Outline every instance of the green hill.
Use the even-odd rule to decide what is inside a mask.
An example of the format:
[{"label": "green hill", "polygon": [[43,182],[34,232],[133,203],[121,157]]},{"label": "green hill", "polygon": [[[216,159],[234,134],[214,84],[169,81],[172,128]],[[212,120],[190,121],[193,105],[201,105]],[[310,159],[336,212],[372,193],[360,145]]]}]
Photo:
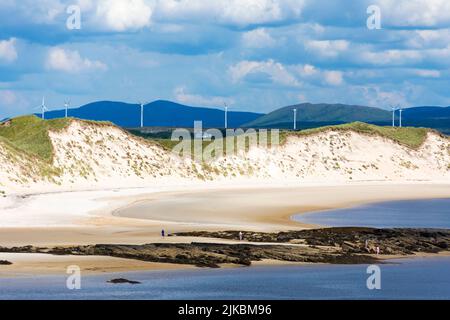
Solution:
[{"label": "green hill", "polygon": [[336,104],[318,104],[305,103],[301,104],[289,106],[278,109],[244,125],[247,127],[278,127],[283,128],[288,127],[292,127],[293,117],[293,109],[297,108],[297,120],[298,124],[310,123],[335,124],[346,123],[358,121],[370,123],[387,123],[391,121],[392,113],[382,109],[363,106]]},{"label": "green hill", "polygon": [[35,156],[47,162],[51,162],[53,155],[53,148],[48,133],[49,129],[56,130],[63,129],[69,123],[70,119],[65,119],[43,120],[35,116],[23,116],[21,117],[14,118],[0,124],[0,136],[7,141],[13,146],[29,155]]}]

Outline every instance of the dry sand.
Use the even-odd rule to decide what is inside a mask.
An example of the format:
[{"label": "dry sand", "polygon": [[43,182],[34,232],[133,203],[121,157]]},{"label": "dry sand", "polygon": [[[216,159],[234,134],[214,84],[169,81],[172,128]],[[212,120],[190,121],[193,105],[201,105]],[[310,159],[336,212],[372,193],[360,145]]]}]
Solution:
[{"label": "dry sand", "polygon": [[32,276],[37,274],[42,275],[68,275],[67,268],[74,265],[81,269],[82,274],[112,273],[145,270],[147,271],[152,270],[190,269],[194,268],[193,266],[176,264],[147,262],[135,260],[111,257],[95,256],[60,256],[45,254],[13,253],[0,253],[0,260],[7,260],[14,264],[0,266],[0,277]]},{"label": "dry sand", "polygon": [[256,231],[279,231],[289,229],[297,229],[307,227],[290,219],[292,215],[299,213],[346,207],[372,202],[407,199],[446,198],[450,196],[450,185],[442,184],[397,184],[357,183],[353,185],[349,184],[333,186],[259,187],[227,189],[214,189],[190,192],[171,192],[154,195],[147,200],[136,201],[130,205],[114,211],[115,216],[139,219],[146,219],[163,226],[169,222],[169,226],[185,228],[191,226],[197,229],[240,229]]},{"label": "dry sand", "polygon": [[[170,191],[159,192],[156,188],[52,193],[23,197],[7,198],[0,202],[0,246],[14,246],[33,245],[37,246],[70,245],[109,243],[140,244],[154,242],[164,242],[219,241],[215,239],[182,238],[174,237],[161,238],[160,232],[163,227],[167,232],[228,230],[277,231],[307,228],[312,226],[299,224],[289,218],[294,214],[311,211],[351,206],[373,202],[407,199],[450,198],[450,184],[415,182],[390,184],[373,182],[358,182],[332,186],[310,185],[300,186],[290,185],[271,187],[264,187],[252,185],[230,186],[207,185],[194,187],[189,190],[180,188]],[[78,261],[89,272],[96,271],[137,270],[161,268],[166,269],[175,266],[140,262],[104,257],[66,257],[38,256],[44,259],[39,263],[32,259],[17,258],[16,267],[0,266],[0,275],[16,273],[66,272],[64,267]],[[5,258],[0,254],[0,260]]]}]

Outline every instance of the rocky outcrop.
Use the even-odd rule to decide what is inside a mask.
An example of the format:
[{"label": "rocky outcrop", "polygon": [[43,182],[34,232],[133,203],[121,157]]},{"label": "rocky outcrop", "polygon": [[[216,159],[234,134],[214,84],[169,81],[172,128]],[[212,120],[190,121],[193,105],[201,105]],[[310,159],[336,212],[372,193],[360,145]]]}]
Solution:
[{"label": "rocky outcrop", "polygon": [[[450,250],[450,230],[424,229],[390,229],[356,228],[348,228],[332,228],[274,233],[243,232],[244,239],[253,242],[273,242],[273,244],[256,244],[244,243],[234,244],[220,243],[160,244],[130,245],[100,244],[96,245],[41,248],[29,246],[25,247],[0,248],[0,252],[15,252],[46,253],[58,255],[85,255],[108,256],[154,262],[188,264],[203,267],[217,268],[222,264],[232,264],[248,266],[254,261],[259,261],[266,259],[294,262],[317,263],[351,264],[380,262],[384,255],[411,255],[422,252],[429,253],[437,253]],[[176,236],[190,236],[229,239],[239,239],[239,231],[226,231],[222,232],[207,232],[181,233]],[[374,256],[376,246],[380,248],[380,256]]]},{"label": "rocky outcrop", "polygon": [[123,278],[118,278],[116,279],[112,279],[106,282],[116,284],[139,284],[142,282],[130,280]]},{"label": "rocky outcrop", "polygon": [[[381,229],[362,227],[336,227],[334,228],[329,228],[273,233],[247,232],[242,232],[244,239],[251,242],[268,242],[281,243],[304,244],[312,246],[335,247],[341,248],[343,252],[357,254],[374,253],[377,246],[382,254],[408,255],[421,252],[430,253],[438,253],[442,251],[448,251],[450,247],[450,230],[444,229]],[[189,236],[228,239],[239,240],[239,231],[223,231],[219,232],[198,232],[178,233],[177,236]]]}]

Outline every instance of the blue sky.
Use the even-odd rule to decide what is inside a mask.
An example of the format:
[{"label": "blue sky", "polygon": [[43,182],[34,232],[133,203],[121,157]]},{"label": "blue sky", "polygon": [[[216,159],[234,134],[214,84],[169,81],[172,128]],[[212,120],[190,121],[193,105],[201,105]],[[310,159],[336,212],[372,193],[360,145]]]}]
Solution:
[{"label": "blue sky", "polygon": [[[60,108],[68,98],[73,107],[97,100],[116,100],[135,103],[140,100],[166,99],[197,106],[222,106],[224,101],[235,110],[267,112],[282,106],[303,102],[347,103],[388,108],[392,104],[406,106],[427,105],[450,105],[450,1],[438,0],[218,0],[0,0],[0,118],[32,112],[45,94],[50,109]],[[81,29],[67,29],[68,9],[72,4],[80,9]],[[374,4],[380,9],[381,29],[369,29],[367,8]]]}]

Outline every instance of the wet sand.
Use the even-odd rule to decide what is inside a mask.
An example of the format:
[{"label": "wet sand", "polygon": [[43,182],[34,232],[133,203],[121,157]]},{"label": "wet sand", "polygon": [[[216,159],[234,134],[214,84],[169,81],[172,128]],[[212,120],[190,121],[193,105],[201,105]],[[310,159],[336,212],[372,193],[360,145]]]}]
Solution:
[{"label": "wet sand", "polygon": [[268,232],[311,228],[311,225],[302,224],[291,219],[294,214],[355,206],[363,204],[384,201],[441,198],[450,198],[450,185],[440,184],[360,184],[355,185],[294,187],[288,188],[238,188],[231,190],[207,190],[192,192],[183,192],[165,193],[143,200],[136,201],[113,212],[113,216],[147,220],[160,225],[167,224],[185,228],[191,226],[198,230],[225,229],[229,228]]},{"label": "wet sand", "polygon": [[165,263],[155,263],[136,260],[102,256],[62,256],[46,254],[14,253],[0,253],[0,260],[6,260],[13,263],[10,265],[4,265],[0,266],[0,277],[23,277],[37,275],[69,275],[66,270],[70,266],[78,266],[84,275],[103,273],[109,273],[135,271],[139,271],[183,269],[190,269],[194,266]]},{"label": "wet sand", "polygon": [[[263,187],[249,186],[207,187],[183,190],[156,192],[155,188],[150,189],[80,192],[78,195],[70,192],[31,196],[23,199],[18,198],[8,203],[6,220],[8,224],[3,225],[0,219],[0,246],[23,246],[27,245],[42,246],[100,244],[136,244],[168,242],[173,243],[198,241],[207,242],[231,242],[225,240],[185,237],[171,237],[161,238],[160,234],[162,227],[169,233],[195,231],[241,230],[269,232],[310,228],[314,226],[301,224],[291,220],[292,215],[305,212],[354,206],[373,202],[397,200],[438,198],[450,198],[450,184],[413,182],[409,183],[386,183],[369,182],[330,186],[319,185]],[[118,263],[110,264],[109,260],[114,258],[102,258],[92,265],[86,262],[86,269],[102,272],[110,266],[115,270],[133,270],[164,269],[171,268],[171,265],[114,260]],[[25,259],[20,261],[20,266],[36,274],[56,268],[45,263],[39,264]],[[64,267],[72,262],[72,257],[58,257]],[[68,204],[75,202],[77,195],[80,200],[75,207],[70,207],[70,214],[66,215]],[[9,266],[0,266],[0,275],[4,276],[7,272]],[[32,216],[36,224],[24,224],[28,216]],[[58,272],[66,272],[63,267]]]}]

